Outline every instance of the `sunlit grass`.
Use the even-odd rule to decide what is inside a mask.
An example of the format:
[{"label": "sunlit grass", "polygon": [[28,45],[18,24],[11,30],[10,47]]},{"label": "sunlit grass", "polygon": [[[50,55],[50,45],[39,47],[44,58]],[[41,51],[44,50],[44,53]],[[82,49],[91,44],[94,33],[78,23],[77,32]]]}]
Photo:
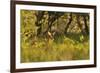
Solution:
[{"label": "sunlit grass", "polygon": [[[38,38],[36,42],[33,44],[28,43],[30,42],[23,42],[22,40],[21,45],[21,62],[38,62],[53,61],[61,61],[76,60],[82,60],[89,59],[89,39],[85,40],[86,41],[81,41],[81,42],[77,40],[75,40],[71,38],[65,37],[64,35],[63,42],[59,43],[55,42],[55,40],[49,39],[47,42],[46,40],[42,38]],[[86,37],[83,38],[86,39]]]}]

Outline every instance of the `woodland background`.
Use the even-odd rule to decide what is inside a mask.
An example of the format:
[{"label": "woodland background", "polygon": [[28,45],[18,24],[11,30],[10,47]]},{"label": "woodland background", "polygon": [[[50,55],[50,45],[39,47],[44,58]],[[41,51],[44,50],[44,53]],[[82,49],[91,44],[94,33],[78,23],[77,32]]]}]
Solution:
[{"label": "woodland background", "polygon": [[51,61],[55,61],[72,60],[78,60],[89,59],[89,24],[89,13],[83,13],[65,12],[48,11],[44,11],[28,10],[22,10],[20,11],[21,15],[21,62],[28,62]]}]

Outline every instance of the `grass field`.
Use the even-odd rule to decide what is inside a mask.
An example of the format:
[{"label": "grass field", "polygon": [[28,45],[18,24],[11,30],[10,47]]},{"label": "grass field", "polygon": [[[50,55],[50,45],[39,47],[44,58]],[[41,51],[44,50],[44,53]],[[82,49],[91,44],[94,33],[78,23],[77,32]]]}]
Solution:
[{"label": "grass field", "polygon": [[22,39],[21,44],[21,61],[22,63],[31,62],[38,62],[53,61],[61,61],[76,60],[84,60],[89,59],[89,40],[88,36],[76,35],[69,34],[68,36],[59,37],[59,38],[55,40],[49,39],[48,41],[43,38],[36,38],[36,41],[34,42],[31,40],[27,42],[24,42]]}]

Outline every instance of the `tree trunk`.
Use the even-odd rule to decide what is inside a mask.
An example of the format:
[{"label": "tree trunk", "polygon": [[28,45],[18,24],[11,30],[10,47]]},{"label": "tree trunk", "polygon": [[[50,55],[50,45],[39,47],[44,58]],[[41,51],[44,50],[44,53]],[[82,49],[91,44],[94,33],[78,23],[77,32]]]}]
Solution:
[{"label": "tree trunk", "polygon": [[70,16],[69,21],[66,26],[64,32],[66,34],[69,27],[72,21],[72,13],[70,13]]},{"label": "tree trunk", "polygon": [[84,31],[85,29],[86,34],[89,34],[89,30],[87,24],[86,15],[83,15],[85,28]]}]

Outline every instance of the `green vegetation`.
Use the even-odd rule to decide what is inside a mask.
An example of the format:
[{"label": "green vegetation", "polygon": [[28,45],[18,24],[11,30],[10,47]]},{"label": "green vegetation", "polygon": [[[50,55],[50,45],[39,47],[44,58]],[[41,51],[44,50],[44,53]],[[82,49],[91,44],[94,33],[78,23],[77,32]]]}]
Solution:
[{"label": "green vegetation", "polygon": [[21,62],[23,63],[30,62],[38,62],[55,61],[60,61],[77,60],[84,60],[89,59],[89,14],[85,13],[79,13],[61,12],[55,12],[43,11],[25,10],[21,10],[21,35]]}]

